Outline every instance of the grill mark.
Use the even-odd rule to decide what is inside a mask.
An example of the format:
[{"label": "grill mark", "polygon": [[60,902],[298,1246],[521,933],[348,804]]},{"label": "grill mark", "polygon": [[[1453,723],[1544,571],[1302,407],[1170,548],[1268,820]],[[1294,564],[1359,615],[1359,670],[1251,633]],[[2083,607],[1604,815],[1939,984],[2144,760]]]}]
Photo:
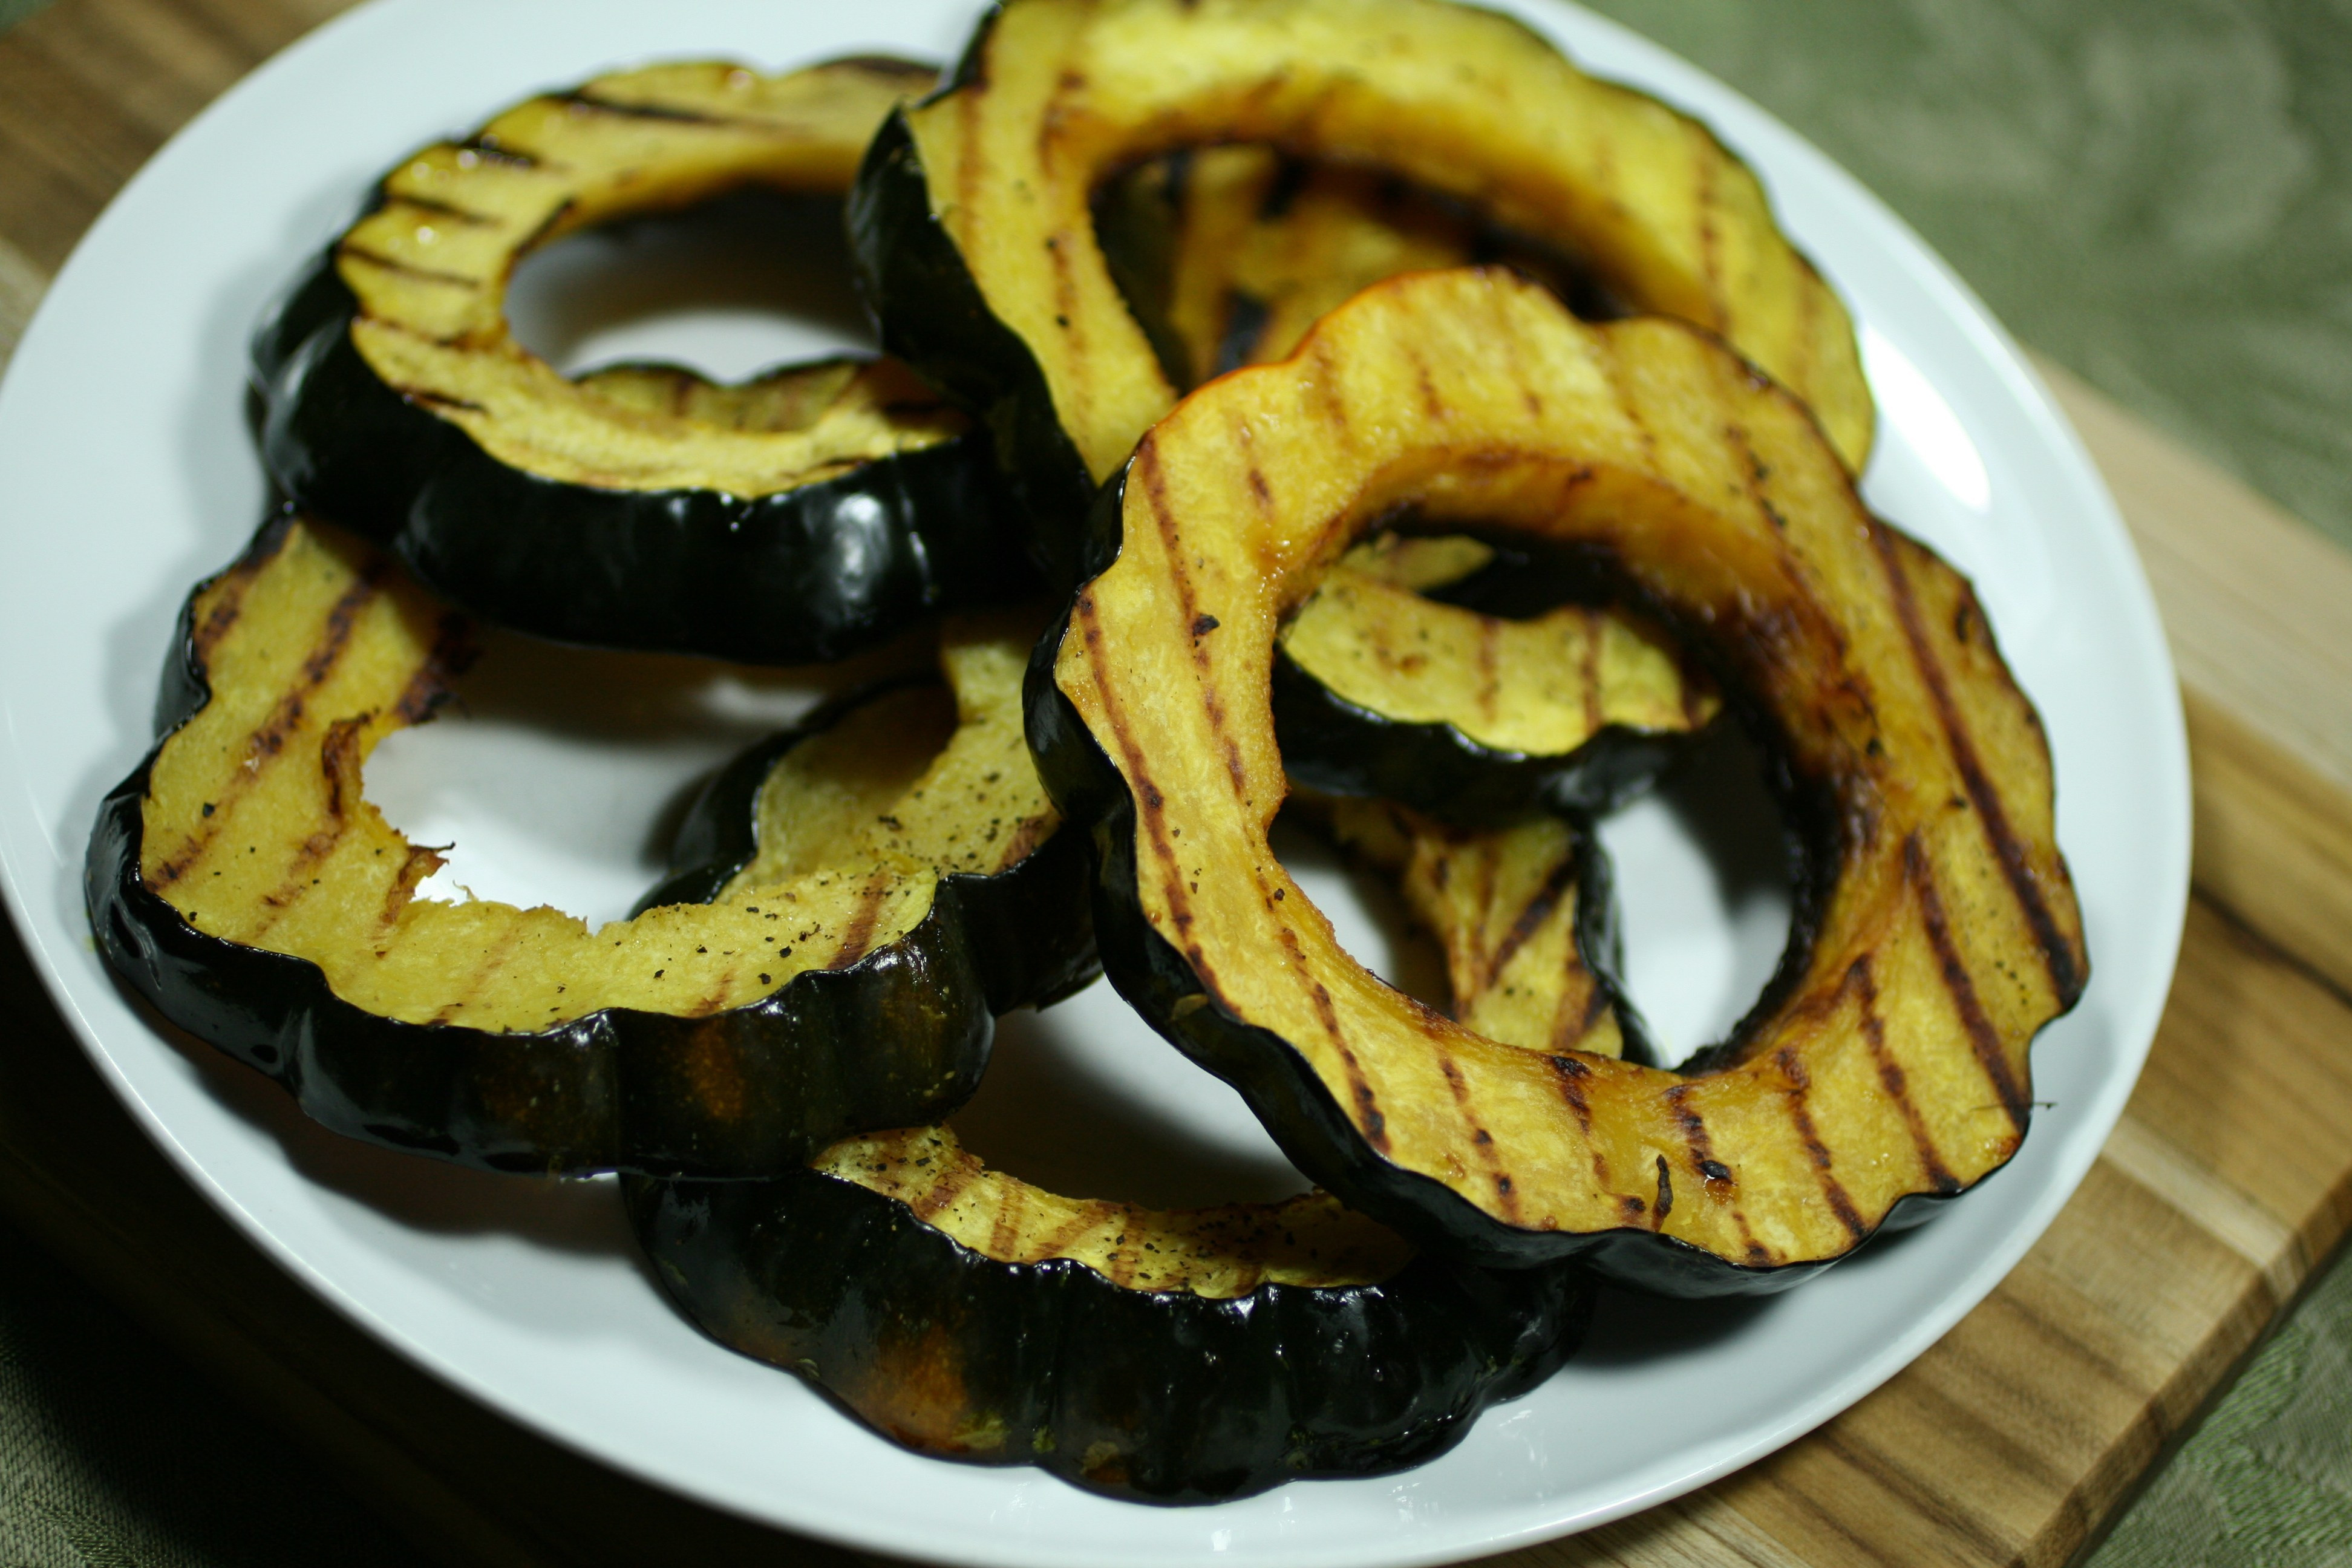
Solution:
[{"label": "grill mark", "polygon": [[789,134],[789,129],[770,122],[666,105],[624,103],[575,90],[548,94],[547,100],[572,110],[585,110],[621,118],[659,122],[714,126],[772,134]]},{"label": "grill mark", "polygon": [[394,273],[445,286],[477,291],[483,286],[481,280],[457,273],[420,267],[394,258],[375,250],[347,240],[337,247],[338,258],[357,259]]},{"label": "grill mark", "polygon": [[245,597],[259,576],[260,565],[249,570],[240,570],[224,576],[201,620],[190,629],[189,648],[194,659],[200,667],[208,667],[212,651],[241,617]]},{"label": "grill mark", "polygon": [[307,874],[330,856],[348,830],[353,803],[362,798],[361,748],[363,733],[373,714],[335,721],[321,742],[320,762],[327,786],[327,826],[303,839],[279,886],[259,900],[268,911],[246,928],[239,940],[251,946],[310,890],[311,882]]},{"label": "grill mark", "polygon": [[526,169],[541,167],[542,162],[537,155],[504,146],[490,136],[478,135],[455,145],[458,153],[471,153],[478,159],[485,159],[516,168]]},{"label": "grill mark", "polygon": [[1497,982],[1504,968],[1550,917],[1574,879],[1575,866],[1572,856],[1557,863],[1528,903],[1522,910],[1489,958],[1481,989],[1491,988]]},{"label": "grill mark", "polygon": [[1553,1041],[1555,1049],[1574,1048],[1581,1041],[1589,1037],[1608,1008],[1610,1000],[1606,989],[1587,974],[1580,1005],[1573,1007],[1573,1022],[1562,1024],[1570,1015],[1573,992],[1563,991],[1559,1005],[1556,1011]]},{"label": "grill mark", "polygon": [[1696,141],[1698,155],[1696,177],[1701,264],[1710,315],[1708,324],[1720,335],[1729,336],[1729,313],[1721,275],[1720,239],[1716,220],[1718,201],[1716,144],[1707,132],[1689,121],[1689,132]]},{"label": "grill mark", "polygon": [[950,1205],[972,1182],[978,1173],[978,1162],[967,1156],[942,1170],[931,1185],[917,1198],[904,1201],[919,1218],[928,1221]]},{"label": "grill mark", "polygon": [[1907,1092],[1907,1077],[1885,1045],[1884,1022],[1877,1013],[1878,994],[1869,955],[1859,956],[1847,971],[1846,983],[1856,994],[1861,1028],[1885,1088],[1899,1109],[1922,1162],[1923,1173],[1936,1192],[1948,1194],[1959,1191],[1961,1185],[1940,1159],[1920,1110]]},{"label": "grill mark", "polygon": [[1824,286],[1811,267],[1799,255],[1790,258],[1797,276],[1797,332],[1785,384],[1800,391],[1800,400],[1810,406],[1815,402],[1819,389],[1812,384],[1817,367],[1821,298]]},{"label": "grill mark", "polygon": [[1972,1047],[2015,1128],[2022,1132],[2031,1111],[2030,1094],[2020,1085],[2004,1053],[1999,1034],[1986,1013],[1954,941],[1934,875],[1916,831],[1906,838],[1905,870],[1917,895],[1924,924],[1938,962],[1940,974],[1970,1037]]},{"label": "grill mark", "polygon": [[1773,1058],[1790,1087],[1786,1099],[1792,1121],[1818,1173],[1825,1201],[1856,1243],[1865,1240],[1869,1231],[1841,1182],[1832,1174],[1832,1155],[1820,1137],[1806,1101],[1811,1087],[1810,1076],[1793,1047],[1782,1047]]},{"label": "grill mark", "polygon": [[437,1010],[428,1022],[436,1025],[451,1023],[467,1002],[478,999],[488,979],[499,970],[521,936],[522,921],[517,919],[510,921],[485,952],[480,963],[476,965],[457,995]]},{"label": "grill mark", "polygon": [[1108,1220],[1123,1212],[1122,1205],[1098,1200],[1080,1205],[1071,1218],[1048,1232],[1037,1247],[1027,1253],[1022,1261],[1033,1262],[1065,1255],[1076,1239],[1101,1226]]},{"label": "grill mark", "polygon": [[1437,1061],[1454,1100],[1461,1121],[1471,1131],[1470,1144],[1477,1151],[1490,1178],[1505,1221],[1518,1225],[1521,1208],[1510,1177],[1504,1172],[1491,1135],[1479,1122],[1473,1108],[1469,1084],[1453,1058],[1441,1055]]},{"label": "grill mark", "polygon": [[[303,715],[306,697],[328,680],[346,650],[361,610],[380,592],[379,584],[391,569],[388,558],[373,558],[329,611],[321,635],[305,659],[294,689],[284,694],[261,726],[247,736],[248,760],[277,756]],[[249,793],[258,780],[258,766],[236,769],[214,795],[215,814],[204,819],[177,855],[161,864],[144,879],[149,889],[158,890],[173,883],[202,858],[226,826],[230,813],[225,808]]]},{"label": "grill mark", "polygon": [[1475,699],[1477,710],[1482,717],[1491,721],[1495,717],[1499,696],[1499,653],[1500,624],[1492,616],[1482,616],[1476,624],[1478,632],[1475,657],[1479,682]]},{"label": "grill mark", "polygon": [[2026,849],[2011,825],[2003,803],[1989,779],[1951,694],[1944,668],[1935,655],[1893,531],[1874,521],[1870,525],[1873,541],[1880,555],[1915,663],[1931,696],[1952,757],[2005,878],[2041,948],[2053,986],[2063,1007],[2079,999],[2084,982],[2072,945],[2059,931],[2053,915],[2034,879]]},{"label": "grill mark", "polygon": [[1017,1182],[1000,1182],[996,1187],[996,1215],[992,1226],[988,1256],[1000,1259],[1009,1259],[1016,1256],[1015,1246],[1019,1238],[1019,1217],[1023,1205],[1023,1185]]},{"label": "grill mark", "polygon": [[1224,755],[1227,771],[1237,799],[1247,798],[1246,772],[1239,747],[1230,733],[1219,683],[1213,678],[1212,654],[1201,627],[1204,619],[1213,630],[1216,617],[1204,615],[1198,602],[1173,517],[1166,503],[1165,475],[1154,443],[1147,440],[1138,449],[1132,468],[1144,480],[1145,498],[1168,563],[1168,579],[1177,591],[1181,622],[1193,631],[1186,642],[1199,674],[1206,717]]},{"label": "grill mark", "polygon": [[845,967],[856,962],[869,951],[872,936],[883,904],[889,897],[891,887],[887,878],[877,874],[869,879],[860,895],[858,904],[844,930],[844,939],[835,955],[824,967],[834,969]]},{"label": "grill mark", "polygon": [[[1718,1188],[1729,1189],[1737,1184],[1729,1168],[1715,1158],[1710,1134],[1702,1115],[1686,1105],[1687,1097],[1696,1089],[1696,1084],[1683,1081],[1666,1090],[1664,1097],[1671,1108],[1692,1156],[1692,1164],[1709,1195],[1721,1197]],[[1742,1209],[1733,1208],[1732,1216],[1747,1255],[1752,1262],[1764,1254]],[[1661,1204],[1661,1219],[1666,1204]]]},{"label": "grill mark", "polygon": [[[1591,1069],[1571,1057],[1554,1054],[1544,1057],[1562,1098],[1574,1114],[1591,1156],[1597,1184],[1603,1193],[1611,1190],[1612,1184],[1605,1154],[1592,1138],[1592,1115],[1582,1080],[1590,1077]],[[1630,1201],[1639,1207],[1640,1199],[1620,1201]]]},{"label": "grill mark", "polygon": [[1587,615],[1578,617],[1583,632],[1583,647],[1580,668],[1583,684],[1582,706],[1589,735],[1598,733],[1604,726],[1606,715],[1601,689],[1601,665],[1602,628],[1598,615]]},{"label": "grill mark", "polygon": [[1294,973],[1308,984],[1318,1017],[1326,1034],[1341,1057],[1357,1124],[1368,1142],[1384,1156],[1391,1147],[1385,1128],[1385,1117],[1358,1058],[1343,1035],[1335,1005],[1327,988],[1308,970],[1295,931],[1286,924],[1277,927],[1281,942]]},{"label": "grill mark", "polygon": [[404,192],[392,193],[390,199],[404,206],[410,207],[454,220],[467,226],[499,226],[504,220],[434,197]]},{"label": "grill mark", "polygon": [[[1090,592],[1080,595],[1073,605],[1073,617],[1081,624],[1089,671],[1109,731],[1118,742],[1138,813],[1139,830],[1148,834],[1159,865],[1175,865],[1176,859],[1164,821],[1164,798],[1150,779],[1105,659],[1097,606]],[[1194,917],[1181,879],[1162,879],[1161,892],[1168,902],[1171,918],[1181,933],[1189,930]],[[1213,985],[1213,977],[1202,974],[1203,983]]]}]

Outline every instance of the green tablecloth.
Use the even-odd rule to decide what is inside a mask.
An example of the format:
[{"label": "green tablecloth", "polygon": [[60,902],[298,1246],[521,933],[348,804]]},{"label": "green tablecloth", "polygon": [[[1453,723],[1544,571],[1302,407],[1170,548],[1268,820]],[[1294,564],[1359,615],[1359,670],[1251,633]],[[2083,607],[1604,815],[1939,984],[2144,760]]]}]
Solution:
[{"label": "green tablecloth", "polygon": [[[1597,8],[1652,35],[1753,96],[1857,173],[1940,249],[2018,335],[2210,454],[2349,546],[2352,529],[2352,0],[1599,0]],[[41,1568],[421,1562],[331,1481],[31,1244],[0,1228],[0,1566]],[[2114,1532],[2094,1568],[2352,1568],[2352,1261],[2339,1261]],[[0,27],[37,6],[0,0]]]}]

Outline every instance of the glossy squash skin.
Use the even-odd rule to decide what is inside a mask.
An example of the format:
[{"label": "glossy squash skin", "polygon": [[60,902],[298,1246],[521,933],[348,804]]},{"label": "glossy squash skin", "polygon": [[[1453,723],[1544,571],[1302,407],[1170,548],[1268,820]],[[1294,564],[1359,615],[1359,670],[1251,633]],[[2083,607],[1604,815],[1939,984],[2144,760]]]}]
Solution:
[{"label": "glossy squash skin", "polygon": [[[949,1137],[920,1133],[856,1142],[828,1153],[826,1165],[769,1183],[627,1183],[628,1210],[661,1284],[684,1313],[730,1348],[806,1374],[886,1436],[924,1453],[976,1463],[1034,1465],[1081,1487],[1131,1500],[1171,1503],[1221,1501],[1302,1478],[1379,1475],[1426,1461],[1459,1442],[1481,1409],[1541,1383],[1576,1349],[1591,1311],[1591,1289],[1572,1268],[1489,1271],[1420,1255],[1319,1194],[1245,1209],[1153,1215],[1124,1206],[1025,1197],[1024,1215],[1048,1202],[1076,1211],[1070,1223],[1140,1243],[1146,1232],[1218,1254],[1203,1289],[1136,1279],[1160,1254],[1129,1245],[1101,1268],[1068,1256],[992,1256],[941,1228],[945,1185],[985,1180]],[[902,1198],[860,1184],[910,1174],[921,1160],[923,1179]]]},{"label": "glossy squash skin", "polygon": [[594,222],[686,205],[746,184],[820,195],[844,191],[873,129],[894,103],[931,85],[930,68],[898,61],[851,59],[771,79],[720,63],[661,66],[609,77],[509,110],[469,141],[425,149],[388,174],[360,219],[297,283],[253,342],[252,376],[265,405],[263,456],[287,496],[383,543],[436,591],[488,620],[559,640],[780,664],[833,658],[879,643],[936,609],[1007,600],[1029,590],[986,441],[898,365],[877,363],[785,424],[757,425],[600,395],[593,378],[570,383],[512,340],[502,308],[509,271],[519,257]]},{"label": "glossy squash skin", "polygon": [[[680,1310],[722,1344],[804,1376],[881,1433],[919,1452],[982,1463],[1031,1464],[1110,1495],[1181,1503],[1246,1494],[1300,1476],[1378,1474],[1425,1459],[1454,1443],[1480,1409],[1544,1378],[1575,1348],[1589,1310],[1589,1289],[1570,1267],[1496,1273],[1415,1256],[1401,1237],[1321,1195],[1181,1212],[1066,1197],[982,1165],[947,1128],[921,1127],[845,1139],[790,1175],[762,1182],[628,1182],[628,1207],[656,1275]],[[1591,1048],[1617,1048],[1610,988],[1584,970],[1566,929],[1579,900],[1558,873],[1564,839],[1538,831],[1512,837],[1521,874],[1490,877],[1496,898],[1433,900],[1424,912],[1461,952],[1465,996],[1550,1020]],[[715,782],[681,828],[680,855],[696,863],[651,895],[652,903],[711,896],[765,855],[793,793],[819,800],[855,791],[868,757],[837,752],[789,776],[760,747]],[[1487,850],[1488,863],[1515,858],[1390,809],[1335,801],[1330,819],[1380,867],[1424,884]],[[1028,988],[998,1002],[1046,1001],[1093,972],[1067,940],[1027,965]],[[1059,911],[1087,936],[1084,835],[1064,830],[1026,858],[1024,870],[1063,849],[1078,851]],[[1049,910],[1004,911],[1032,941]],[[962,819],[974,840],[989,835],[994,812]]]},{"label": "glossy squash skin", "polygon": [[[1391,279],[1325,319],[1294,359],[1213,383],[1153,431],[1100,508],[1090,579],[1030,670],[1029,738],[1057,803],[1095,834],[1097,930],[1106,973],[1164,1036],[1236,1086],[1302,1171],[1423,1245],[1501,1264],[1578,1257],[1616,1279],[1686,1295],[1780,1289],[1846,1256],[1907,1207],[1964,1191],[2014,1154],[2032,1108],[2027,1050],[2039,1029],[2078,1000],[2088,973],[2078,909],[2055,841],[2048,747],[1963,578],[1862,507],[1845,470],[1802,408],[1706,337],[1667,321],[1580,325],[1538,289],[1500,273],[1471,270]],[[1793,939],[1778,977],[1728,1043],[1680,1070],[1501,1046],[1427,1013],[1363,974],[1262,846],[1283,790],[1265,657],[1285,609],[1353,537],[1398,503],[1590,549],[1703,658],[1774,757],[1809,859]],[[1512,344],[1511,375],[1496,375],[1490,345]]]},{"label": "glossy squash skin", "polygon": [[167,1018],[279,1082],[321,1124],[358,1139],[497,1171],[745,1176],[789,1169],[846,1132],[938,1120],[976,1088],[992,1039],[996,932],[975,938],[955,877],[880,853],[848,869],[798,875],[721,907],[661,910],[593,931],[558,911],[415,897],[439,857],[400,837],[361,794],[365,754],[390,731],[429,717],[467,658],[467,628],[368,547],[289,514],[266,528],[243,560],[192,595],[163,696],[159,745],[102,804],[86,866],[86,899],[100,950],[119,975]]},{"label": "glossy squash skin", "polygon": [[1583,261],[1625,304],[1706,324],[1809,399],[1853,463],[1868,451],[1872,409],[1845,311],[1775,226],[1760,184],[1702,127],[1643,96],[1585,78],[1529,28],[1492,13],[1427,0],[1013,0],[991,12],[946,91],[892,117],[875,142],[852,199],[852,240],[885,342],[988,426],[1038,531],[1033,549],[1055,582],[1070,581],[1087,501],[1178,393],[1119,289],[1097,238],[1091,204],[1098,186],[1129,166],[1186,145],[1230,142],[1272,144],[1295,156],[1389,170]]}]

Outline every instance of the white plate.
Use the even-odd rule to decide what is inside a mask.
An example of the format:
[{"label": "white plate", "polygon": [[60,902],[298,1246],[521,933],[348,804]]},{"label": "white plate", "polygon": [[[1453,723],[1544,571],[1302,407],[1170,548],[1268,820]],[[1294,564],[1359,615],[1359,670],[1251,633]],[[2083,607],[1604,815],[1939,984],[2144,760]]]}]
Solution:
[{"label": "white plate", "polygon": [[[2000,328],[1905,227],[1822,155],[1718,84],[1614,26],[1545,0],[1512,5],[1598,72],[1640,84],[1702,116],[1764,173],[1786,225],[1855,309],[1884,417],[1870,498],[1971,574],[2057,751],[2062,840],[2077,878],[2096,969],[2087,997],[2035,1047],[2040,1114],[2019,1159],[1951,1212],[1791,1293],[1727,1310],[1611,1304],[1591,1350],[1543,1389],[1488,1414],[1454,1454],[1393,1479],[1299,1484],[1213,1509],[1142,1511],[1022,1470],[983,1470],[914,1458],[842,1419],[795,1381],[720,1352],[674,1318],[635,1268],[606,1184],[499,1181],[340,1142],[289,1115],[275,1089],[152,1026],[108,978],[86,930],[79,877],[96,801],[141,755],[174,609],[191,581],[226,563],[258,520],[265,490],[244,421],[243,342],[270,295],[395,157],[528,93],[647,58],[727,55],[773,67],[881,47],[948,58],[971,22],[971,0],[866,0],[857,6],[638,0],[378,0],[310,36],[214,104],[147,166],[98,222],[50,292],[0,392],[0,851],[18,924],[61,1008],[138,1117],[199,1186],[298,1277],[414,1360],[520,1421],[614,1465],[749,1516],[905,1556],[1009,1564],[1178,1563],[1213,1553],[1255,1564],[1407,1564],[1465,1557],[1594,1524],[1692,1489],[1807,1431],[1889,1377],[1979,1300],[2040,1234],[2084,1173],[2134,1083],[2168,986],[2185,902],[2189,824],[2185,749],[2171,669],[2150,598],[2111,504],[2076,441]],[[473,719],[394,742],[370,788],[410,828],[461,834],[459,878],[608,916],[644,883],[643,842],[662,802],[734,738],[806,700],[794,681],[654,676],[619,718],[532,707],[617,669],[508,648],[514,703],[483,698]],[[1232,1100],[1150,1039],[1104,989],[1008,1030],[1005,1078],[1096,1096],[1097,1122],[1250,1186],[1293,1181]],[[1663,806],[1615,826],[1643,963],[1644,928],[1701,917],[1658,979],[1634,983],[1677,1033],[1708,1027],[1753,980],[1758,913],[1716,889]]]}]

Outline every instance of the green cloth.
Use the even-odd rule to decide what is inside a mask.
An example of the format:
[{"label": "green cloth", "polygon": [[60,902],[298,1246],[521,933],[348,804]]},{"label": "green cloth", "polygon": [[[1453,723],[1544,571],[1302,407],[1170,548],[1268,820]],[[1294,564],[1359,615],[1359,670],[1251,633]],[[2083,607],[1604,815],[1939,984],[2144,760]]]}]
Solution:
[{"label": "green cloth", "polygon": [[1591,7],[1654,38],[1745,92],[1841,162],[1906,219],[1956,268],[2015,335],[2221,462],[2340,542],[2352,547],[2352,4],[2333,0],[1591,0]]},{"label": "green cloth", "polygon": [[260,1568],[330,1562],[356,1568],[407,1568],[425,1561],[325,1472],[18,1232],[0,1223],[0,1565],[9,1568]]},{"label": "green cloth", "polygon": [[[2213,456],[2340,541],[2352,545],[2352,24],[2349,0],[1599,0],[1596,8],[1656,37],[1762,102],[1856,173],[1939,248],[2019,336]],[[334,1561],[366,1565],[419,1562],[336,1484],[30,1243],[0,1227],[0,1563],[8,1568],[163,1568]],[[2352,1568],[2352,1258],[2334,1266],[2091,1560],[2098,1568]],[[38,9],[42,0],[0,0],[0,28]]]},{"label": "green cloth", "polygon": [[2306,1297],[2285,1325],[2123,1519],[2086,1568],[2352,1568],[2352,1258],[2338,1262]]}]

